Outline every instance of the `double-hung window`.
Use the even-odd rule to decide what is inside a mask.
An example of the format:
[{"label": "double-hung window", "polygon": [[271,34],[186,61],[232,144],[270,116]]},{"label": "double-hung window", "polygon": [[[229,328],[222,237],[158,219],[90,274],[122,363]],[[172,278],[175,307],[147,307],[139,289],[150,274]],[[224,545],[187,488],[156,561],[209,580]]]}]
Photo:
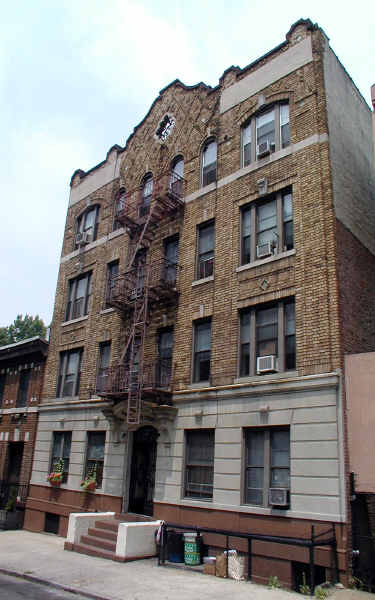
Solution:
[{"label": "double-hung window", "polygon": [[214,447],[215,435],[214,430],[204,429],[199,429],[195,430],[190,430],[185,432],[186,455],[185,466],[185,486],[184,495],[188,498],[207,500],[211,500],[213,496],[214,458]]},{"label": "double-hung window", "polygon": [[89,312],[91,292],[91,272],[90,272],[70,280],[69,283],[68,299],[66,309],[65,320],[67,321],[85,316]]},{"label": "double-hung window", "polygon": [[99,215],[99,206],[97,205],[88,209],[78,217],[77,222],[77,230],[75,242],[76,242],[76,246],[83,245],[91,242],[95,240],[97,236],[98,223]]},{"label": "double-hung window", "polygon": [[205,186],[216,181],[217,177],[217,142],[214,140],[208,140],[205,144],[203,148],[202,154],[201,169],[201,182],[202,186]]},{"label": "double-hung window", "polygon": [[178,237],[174,237],[164,240],[164,278],[166,282],[170,285],[175,286],[177,277],[178,253],[178,248],[179,242]]},{"label": "double-hung window", "polygon": [[119,261],[117,260],[107,264],[107,276],[106,295],[105,308],[109,308],[111,306],[110,301],[113,296],[116,284],[116,280],[118,276],[119,272]]},{"label": "double-hung window", "polygon": [[171,175],[170,184],[170,190],[174,196],[180,199],[183,193],[183,186],[184,164],[184,158],[181,156],[177,156],[172,163]]},{"label": "double-hung window", "polygon": [[172,370],[173,341],[174,340],[173,329],[169,328],[160,331],[158,335],[158,353],[157,370],[156,374],[157,378],[157,387],[169,387]]},{"label": "double-hung window", "polygon": [[241,143],[242,157],[242,166],[244,167],[257,160],[271,153],[286,147],[290,145],[289,108],[288,103],[279,103],[261,112],[256,115],[242,127]]},{"label": "double-hung window", "polygon": [[249,205],[245,205],[241,210],[241,266],[257,260],[289,250],[293,249],[294,245],[293,230],[293,216],[292,193],[289,189],[274,194],[259,202],[253,202]]},{"label": "double-hung window", "polygon": [[6,374],[7,373],[4,372],[0,373],[0,406],[2,405],[4,393],[6,378]]},{"label": "double-hung window", "polygon": [[102,431],[95,432],[91,431],[87,433],[87,449],[84,476],[85,478],[90,475],[96,475],[96,479],[97,487],[100,488],[102,484],[103,474],[104,459],[105,441],[106,433]]},{"label": "double-hung window", "polygon": [[211,346],[211,320],[197,321],[194,326],[194,346],[193,369],[193,382],[209,381],[210,377]]},{"label": "double-hung window", "polygon": [[83,350],[81,348],[72,350],[64,351],[60,353],[60,358],[58,379],[56,397],[69,397],[78,396],[79,392],[80,382],[81,366]]},{"label": "double-hung window", "polygon": [[245,504],[257,505],[266,507],[275,502],[270,502],[269,493],[270,489],[275,488],[288,490],[290,487],[290,433],[289,428],[250,428],[245,430],[245,449],[246,453],[245,462],[245,487],[244,500]]},{"label": "double-hung window", "polygon": [[102,392],[106,390],[106,385],[108,374],[108,370],[110,363],[111,345],[111,341],[108,341],[99,343],[99,356],[97,376],[97,384],[96,388],[98,392]]},{"label": "double-hung window", "polygon": [[59,462],[60,459],[62,459],[64,464],[63,469],[63,477],[62,482],[66,483],[68,476],[72,433],[63,431],[65,432],[53,432],[52,456],[51,457],[50,472],[53,472]]},{"label": "double-hung window", "polygon": [[198,226],[197,235],[197,265],[196,269],[197,273],[196,279],[201,279],[213,275],[214,265],[214,250],[215,238],[214,223],[210,222],[205,224]]},{"label": "double-hung window", "polygon": [[120,188],[117,196],[115,201],[115,205],[113,227],[113,231],[120,229],[122,225],[120,218],[125,209],[128,198],[125,188]]},{"label": "double-hung window", "polygon": [[153,177],[151,173],[144,176],[141,191],[141,202],[139,208],[139,217],[145,216],[149,213],[153,192]]},{"label": "double-hung window", "polygon": [[25,407],[27,403],[27,399],[29,387],[31,376],[31,369],[24,369],[20,371],[19,380],[19,384],[17,396],[16,407]]},{"label": "double-hung window", "polygon": [[270,372],[292,370],[296,368],[295,314],[295,307],[294,298],[288,298],[277,302],[249,308],[240,313],[240,343],[239,372],[240,376],[246,376]]}]

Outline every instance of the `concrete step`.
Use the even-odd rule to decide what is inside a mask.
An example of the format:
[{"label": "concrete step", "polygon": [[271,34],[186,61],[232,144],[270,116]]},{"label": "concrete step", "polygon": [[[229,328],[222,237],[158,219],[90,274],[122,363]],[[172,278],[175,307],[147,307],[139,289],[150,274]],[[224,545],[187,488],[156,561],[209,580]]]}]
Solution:
[{"label": "concrete step", "polygon": [[116,541],[112,541],[106,540],[102,538],[89,535],[82,535],[80,540],[80,544],[87,546],[92,546],[98,549],[108,551],[115,553],[116,547]]},{"label": "concrete step", "polygon": [[110,559],[111,560],[116,560],[115,552],[102,549],[98,548],[88,545],[80,543],[81,544],[74,544],[74,551],[80,553],[88,555],[93,556]]},{"label": "concrete step", "polygon": [[94,528],[89,528],[88,531],[87,535],[112,541],[116,542],[117,540],[117,533],[111,531],[92,527]]},{"label": "concrete step", "polygon": [[117,534],[120,521],[114,519],[110,521],[99,521],[101,520],[95,521],[94,527],[97,529],[106,530],[108,530],[114,532]]}]

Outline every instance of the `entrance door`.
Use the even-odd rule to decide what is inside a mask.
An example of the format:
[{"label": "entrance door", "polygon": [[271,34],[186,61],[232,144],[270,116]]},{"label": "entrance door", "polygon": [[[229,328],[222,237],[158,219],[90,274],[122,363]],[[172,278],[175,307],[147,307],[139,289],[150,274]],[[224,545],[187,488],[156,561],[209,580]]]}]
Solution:
[{"label": "entrance door", "polygon": [[24,442],[10,442],[8,448],[8,475],[7,480],[8,484],[17,484],[20,482],[20,478],[22,462],[24,446]]},{"label": "entrance door", "polygon": [[155,479],[157,440],[158,434],[157,430],[153,427],[149,426],[145,426],[136,431],[134,435],[129,496],[129,512],[151,516],[153,515],[153,498]]}]

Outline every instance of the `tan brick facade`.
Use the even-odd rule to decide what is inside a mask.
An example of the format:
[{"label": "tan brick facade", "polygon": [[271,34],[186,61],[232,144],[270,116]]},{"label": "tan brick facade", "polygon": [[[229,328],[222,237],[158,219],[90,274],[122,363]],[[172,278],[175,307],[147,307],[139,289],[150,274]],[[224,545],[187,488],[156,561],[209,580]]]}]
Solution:
[{"label": "tan brick facade", "polygon": [[[347,572],[346,525],[348,521],[346,483],[347,456],[345,436],[345,406],[340,384],[344,352],[354,345],[357,352],[375,343],[374,327],[363,337],[358,333],[352,341],[349,329],[362,330],[364,309],[357,313],[353,307],[362,278],[375,269],[375,257],[356,236],[345,232],[335,213],[334,183],[338,177],[338,168],[332,168],[329,119],[331,107],[327,103],[325,71],[326,55],[332,52],[322,30],[303,20],[289,31],[285,43],[245,69],[228,68],[214,90],[202,84],[188,88],[176,80],[162,91],[123,148],[114,146],[103,163],[87,173],[77,171],[73,176],[56,297],[43,399],[45,405],[39,447],[47,455],[34,463],[32,499],[36,519],[28,518],[28,528],[42,529],[42,512],[56,512],[66,519],[66,506],[73,506],[84,461],[86,431],[104,428],[112,448],[106,456],[104,494],[127,511],[132,459],[132,434],[123,418],[116,424],[106,417],[111,396],[100,398],[95,394],[100,342],[111,341],[110,366],[118,365],[129,333],[130,322],[124,312],[105,307],[108,263],[119,260],[119,274],[127,268],[129,237],[123,228],[114,231],[115,205],[120,188],[135,190],[147,172],[156,178],[170,168],[175,156],[184,157],[185,201],[183,216],[161,219],[147,257],[150,264],[163,257],[165,239],[179,234],[178,306],[154,306],[150,313],[144,351],[145,361],[156,357],[159,330],[170,326],[174,329],[172,394],[176,412],[174,420],[165,421],[156,407],[153,422],[148,411],[141,424],[151,424],[159,430],[154,501],[156,517],[192,521],[192,513],[199,512],[199,522],[222,519],[222,510],[239,528],[252,529],[261,518],[278,525],[280,535],[286,535],[289,528],[306,532],[313,523],[337,522],[340,542],[340,570]],[[288,298],[295,298],[296,367],[290,372],[242,377],[239,368],[239,321],[242,311]],[[243,448],[245,431],[252,427],[287,427],[291,436],[291,506],[288,512],[250,506],[244,501]],[[241,266],[241,211],[286,190],[292,190],[294,247]],[[185,432],[189,429],[215,428],[215,479],[212,503],[193,502],[184,497]],[[243,167],[241,160],[243,126],[256,118],[265,107],[288,103],[290,118],[290,144]],[[76,467],[60,497],[61,510],[40,491],[51,437],[62,415],[65,431],[72,427]],[[210,380],[203,386],[192,383],[194,321],[211,318],[212,331]],[[79,397],[55,399],[62,352],[83,348]],[[214,275],[198,281],[196,272],[198,226],[212,220],[215,226]],[[66,322],[69,282],[90,272],[92,290],[88,315]],[[79,217],[96,205],[100,206],[96,240],[78,250],[75,245]],[[202,150],[210,137],[217,140],[217,176],[215,182],[201,188]],[[163,144],[155,134],[165,114],[173,117],[174,126]],[[358,254],[355,289],[345,283],[347,271]],[[259,192],[259,180],[266,180],[268,188],[264,198]],[[262,405],[268,405],[266,422],[259,417]],[[286,583],[293,585],[290,563],[285,576]],[[322,473],[325,459],[333,472]],[[114,439],[116,427],[124,436]],[[327,556],[321,563],[328,567]]]}]

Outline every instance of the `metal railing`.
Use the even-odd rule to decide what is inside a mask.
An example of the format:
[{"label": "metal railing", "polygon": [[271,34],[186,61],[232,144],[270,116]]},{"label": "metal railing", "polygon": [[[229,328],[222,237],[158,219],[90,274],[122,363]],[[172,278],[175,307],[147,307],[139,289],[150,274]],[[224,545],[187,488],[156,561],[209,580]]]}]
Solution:
[{"label": "metal railing", "polygon": [[148,289],[150,292],[150,299],[158,299],[176,293],[178,270],[178,265],[164,258],[147,265],[137,266],[126,273],[118,276],[110,280],[107,287],[106,305],[125,306],[133,305],[134,301],[142,298],[145,292],[145,282],[147,282]]},{"label": "metal railing", "polygon": [[333,569],[332,583],[337,583],[339,580],[339,574],[336,533],[335,525],[333,522],[330,529],[322,531],[316,535],[316,530],[314,525],[311,526],[311,533],[310,538],[299,538],[253,533],[249,532],[245,533],[220,529],[184,525],[167,522],[162,522],[158,552],[158,565],[164,565],[167,559],[167,545],[168,529],[186,530],[196,532],[199,536],[203,533],[217,534],[225,537],[226,565],[226,576],[228,579],[229,571],[229,562],[230,539],[236,538],[247,540],[247,578],[250,582],[253,574],[252,563],[253,550],[252,545],[252,541],[259,541],[299,547],[304,547],[308,549],[309,553],[310,595],[314,596],[315,582],[315,547],[330,546],[332,551]]},{"label": "metal railing", "polygon": [[17,507],[22,507],[25,503],[28,495],[29,485],[28,483],[11,483],[6,480],[0,480],[0,509],[4,509],[11,510]]},{"label": "metal railing", "polygon": [[128,394],[130,385],[133,389],[137,389],[139,385],[147,392],[151,392],[154,390],[169,390],[172,378],[172,359],[159,359],[149,364],[145,364],[142,374],[134,364],[132,372],[131,373],[128,365],[119,365],[98,370],[96,384],[96,391],[100,394],[111,394],[115,395]]}]

